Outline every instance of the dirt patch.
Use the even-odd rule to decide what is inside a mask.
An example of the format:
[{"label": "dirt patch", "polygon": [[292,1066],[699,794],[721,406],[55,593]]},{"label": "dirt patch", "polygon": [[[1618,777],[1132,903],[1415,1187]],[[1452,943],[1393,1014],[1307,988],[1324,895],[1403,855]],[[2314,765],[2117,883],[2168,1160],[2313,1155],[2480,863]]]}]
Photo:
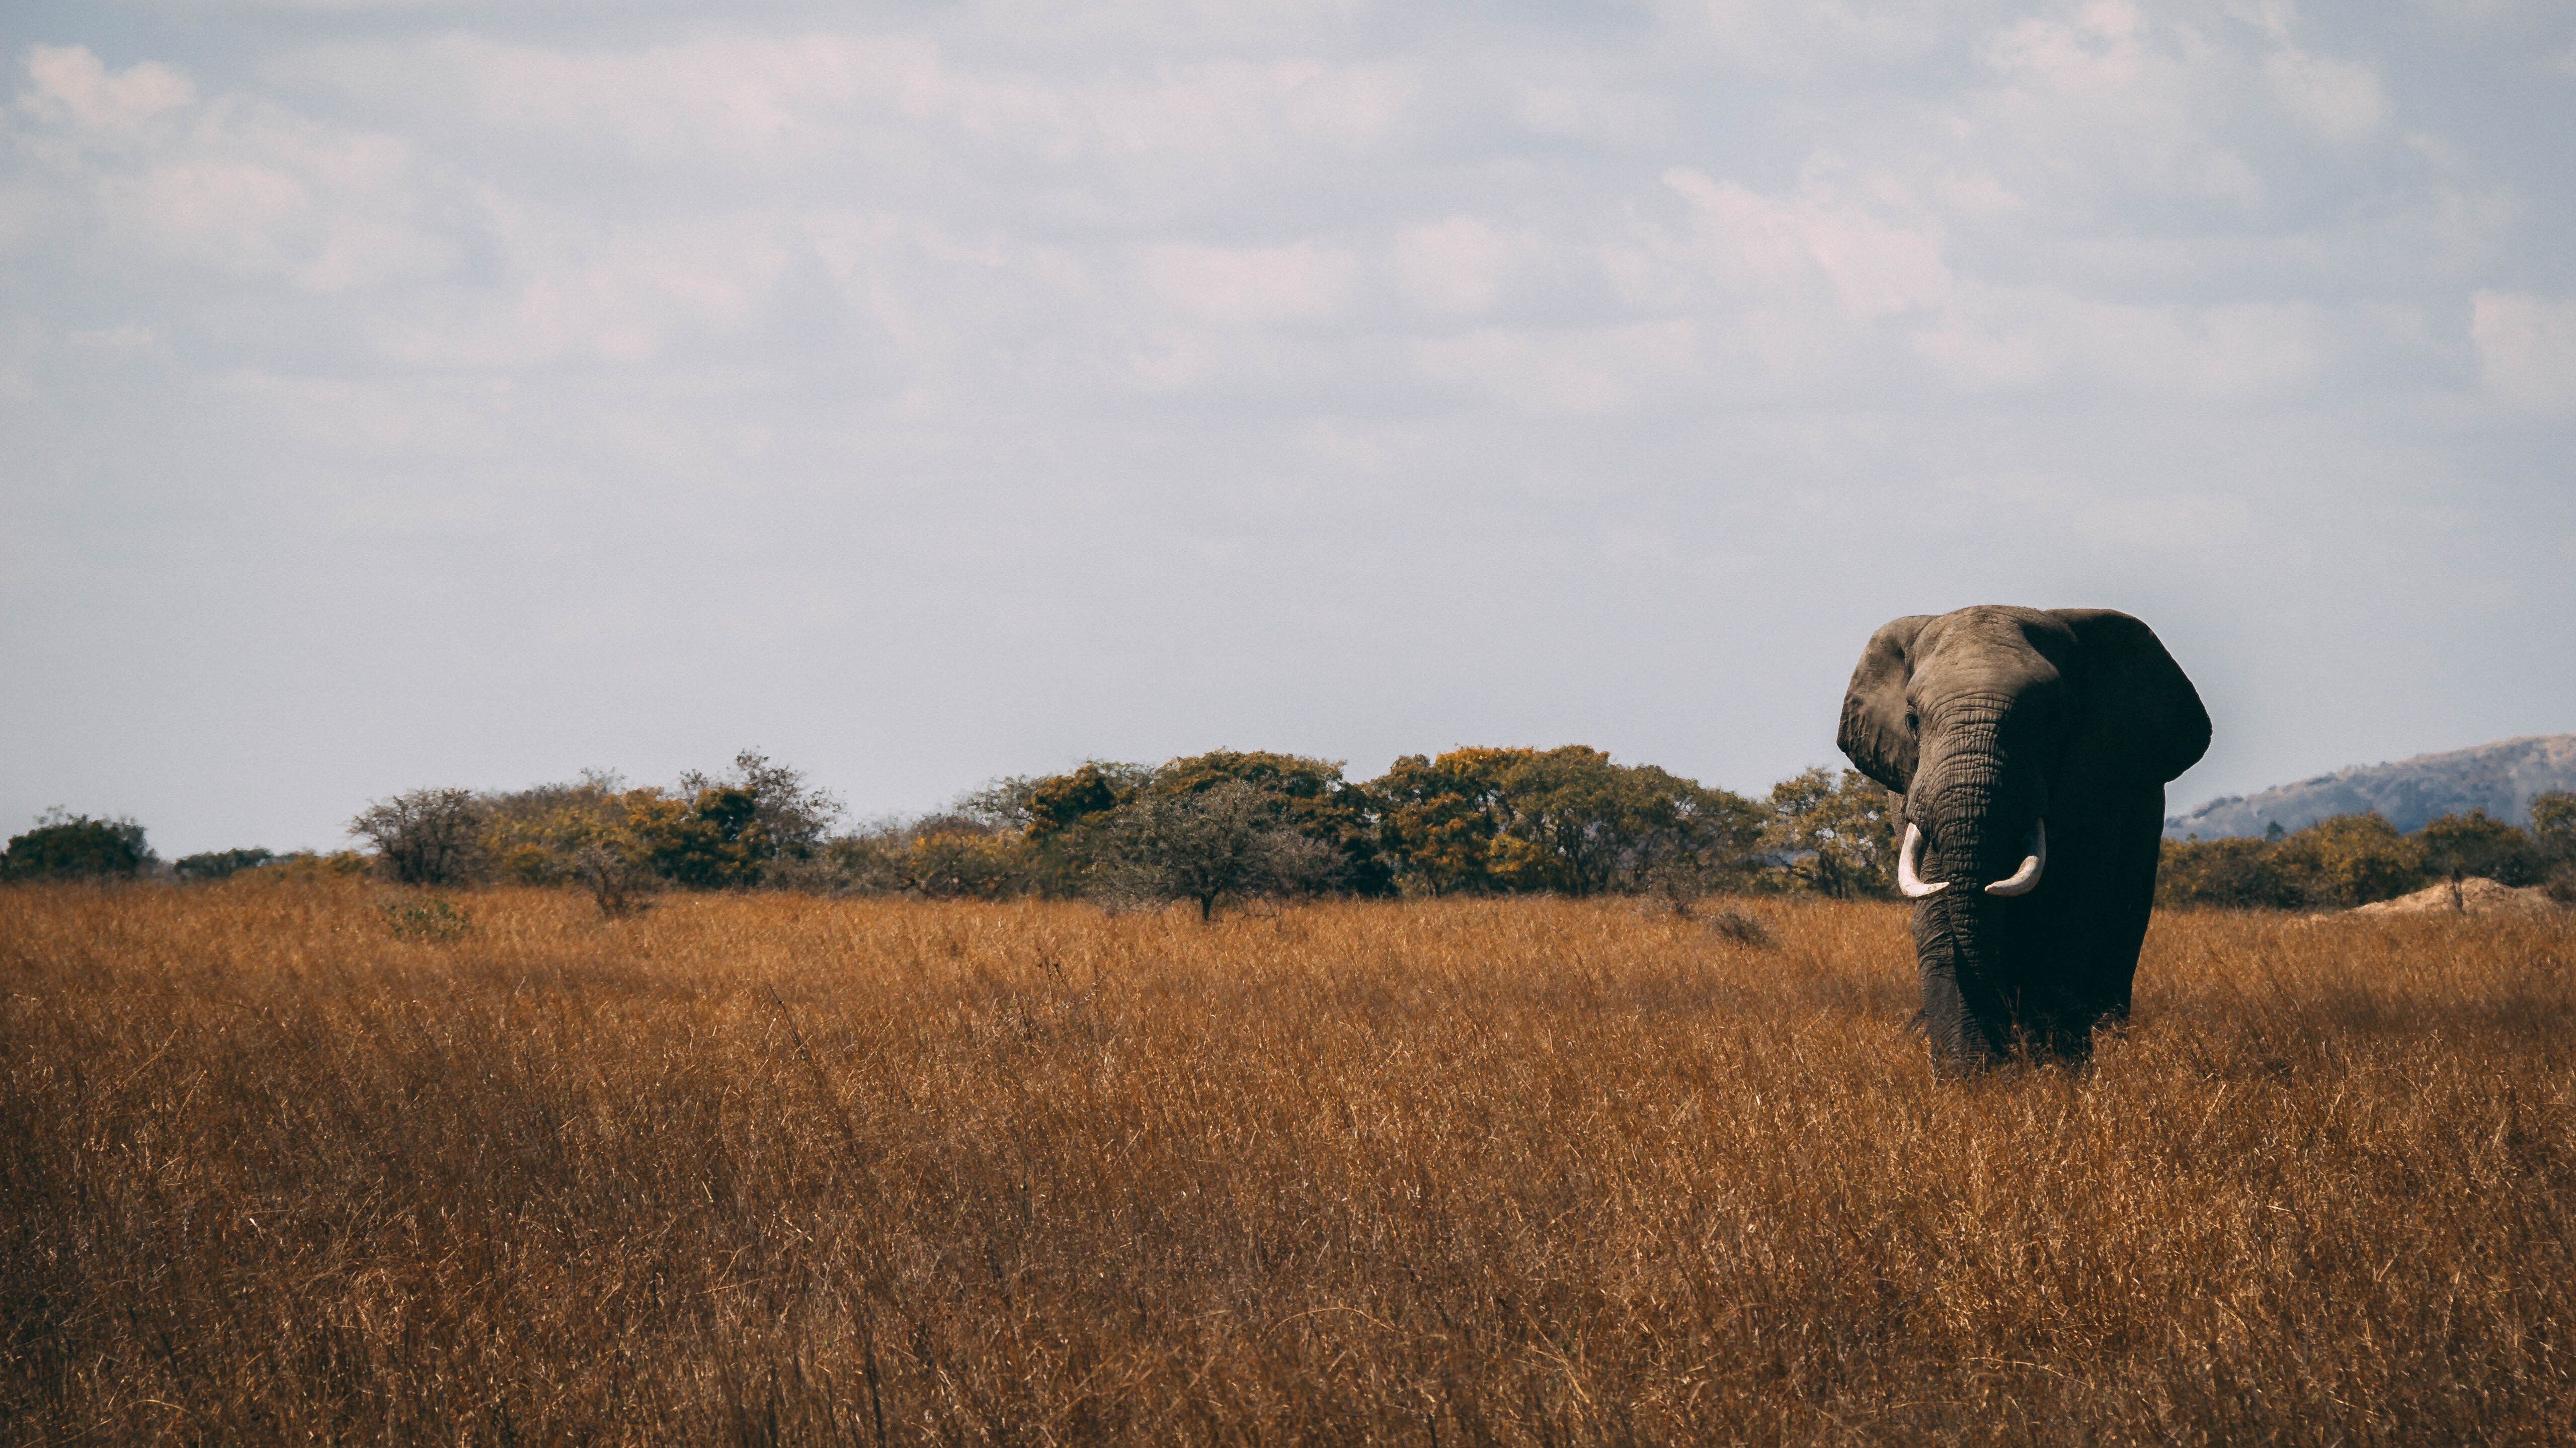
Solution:
[{"label": "dirt patch", "polygon": [[2475,914],[2554,914],[2560,909],[2542,887],[2508,887],[2490,878],[2470,877],[2457,883],[2444,882],[2396,899],[2356,907],[2348,913],[2354,915],[2404,914],[2442,912]]}]

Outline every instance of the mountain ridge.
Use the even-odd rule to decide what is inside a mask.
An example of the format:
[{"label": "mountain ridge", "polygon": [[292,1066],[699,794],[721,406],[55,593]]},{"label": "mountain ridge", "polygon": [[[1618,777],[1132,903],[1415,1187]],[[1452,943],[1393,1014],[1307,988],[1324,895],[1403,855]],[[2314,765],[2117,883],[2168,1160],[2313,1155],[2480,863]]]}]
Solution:
[{"label": "mountain ridge", "polygon": [[2517,737],[2463,749],[2344,769],[2248,795],[2217,798],[2165,821],[2164,836],[2175,839],[2262,835],[2273,822],[2291,832],[2335,815],[2376,811],[2402,832],[2415,830],[2444,814],[2479,809],[2516,825],[2527,824],[2530,796],[2552,790],[2576,791],[2576,733]]}]

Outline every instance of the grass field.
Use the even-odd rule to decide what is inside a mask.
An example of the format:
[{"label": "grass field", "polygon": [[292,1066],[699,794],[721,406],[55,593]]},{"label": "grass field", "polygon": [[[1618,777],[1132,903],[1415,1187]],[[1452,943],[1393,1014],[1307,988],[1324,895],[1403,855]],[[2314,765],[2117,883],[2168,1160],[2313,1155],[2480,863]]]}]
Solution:
[{"label": "grass field", "polygon": [[2576,933],[2567,923],[2445,918],[2313,923],[2233,913],[2160,917],[2148,942],[2136,1027],[2082,1075],[2046,1068],[1942,1087],[1903,1028],[1913,984],[1901,908],[1756,902],[1769,947],[1622,902],[1343,903],[1220,919],[1104,915],[1084,905],[836,902],[786,896],[691,896],[615,923],[568,895],[507,891],[460,896],[472,924],[453,940],[397,940],[371,887],[242,883],[198,889],[0,890],[0,1430],[10,1442],[2264,1443],[2564,1442],[2575,1427]]}]

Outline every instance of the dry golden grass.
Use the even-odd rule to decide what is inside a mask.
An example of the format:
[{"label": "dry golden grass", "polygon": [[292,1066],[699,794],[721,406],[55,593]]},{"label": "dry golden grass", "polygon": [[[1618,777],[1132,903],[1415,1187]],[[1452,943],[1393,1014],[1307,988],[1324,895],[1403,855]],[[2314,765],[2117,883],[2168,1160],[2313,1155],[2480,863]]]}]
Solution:
[{"label": "dry golden grass", "polygon": [[1324,904],[1263,918],[1107,917],[1089,908],[694,896],[618,923],[563,895],[470,895],[473,929],[450,943],[397,942],[368,887],[240,884],[197,890],[0,890],[1,1429],[11,1441],[873,1442],[2402,1442],[2563,1440],[2570,1430],[2576,934],[2562,921],[2164,916],[2148,941],[2137,1028],[2082,1075],[2046,1068],[1942,1087],[1901,1025],[1913,994],[1904,915],[1896,906],[1759,904],[1775,949],[1617,903]]}]

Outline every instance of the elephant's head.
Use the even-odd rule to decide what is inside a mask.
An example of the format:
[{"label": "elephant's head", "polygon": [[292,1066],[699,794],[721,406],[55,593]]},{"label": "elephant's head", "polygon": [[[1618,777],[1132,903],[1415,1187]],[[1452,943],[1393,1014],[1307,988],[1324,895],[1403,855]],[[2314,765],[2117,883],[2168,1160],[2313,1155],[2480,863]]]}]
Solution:
[{"label": "elephant's head", "polygon": [[1922,1018],[1937,1070],[1967,1072],[2027,1044],[2057,1057],[2081,1056],[2097,1021],[2125,1014],[2151,896],[2165,783],[2195,762],[2208,746],[2211,725],[2192,685],[2145,624],[2115,611],[1972,607],[1943,615],[1900,618],[1879,629],[1865,649],[1846,696],[1837,742],[1862,771],[1903,797],[1905,828],[1898,883],[1916,902],[1914,933],[1925,998]]},{"label": "elephant's head", "polygon": [[[1899,877],[1906,893],[1917,898],[1948,891],[2012,898],[2047,888],[2049,817],[2059,800],[2098,814],[2105,792],[2157,790],[2200,758],[2210,739],[2210,721],[2190,682],[2146,625],[2120,612],[1984,606],[1894,620],[1876,631],[1850,680],[1837,741],[1862,772],[1902,796],[1907,827]],[[2081,825],[2070,817],[2058,832],[2063,846]]]}]

